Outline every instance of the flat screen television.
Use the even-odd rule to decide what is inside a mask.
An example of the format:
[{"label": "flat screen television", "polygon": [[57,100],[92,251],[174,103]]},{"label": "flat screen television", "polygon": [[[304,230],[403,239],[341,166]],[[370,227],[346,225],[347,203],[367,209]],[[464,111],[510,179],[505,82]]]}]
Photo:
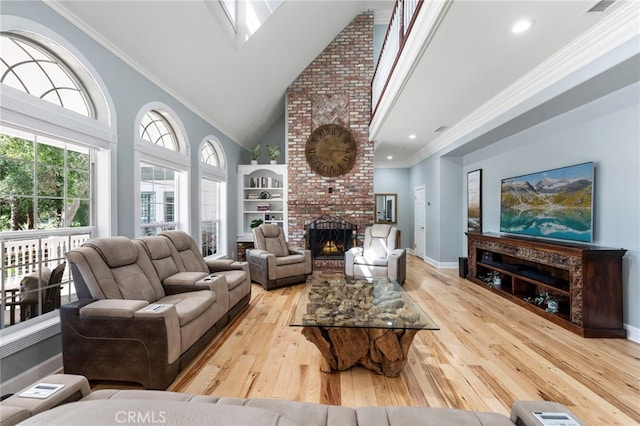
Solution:
[{"label": "flat screen television", "polygon": [[502,179],[501,188],[500,231],[506,233],[583,242],[591,242],[593,235],[593,222],[594,166],[592,162],[580,164]]}]

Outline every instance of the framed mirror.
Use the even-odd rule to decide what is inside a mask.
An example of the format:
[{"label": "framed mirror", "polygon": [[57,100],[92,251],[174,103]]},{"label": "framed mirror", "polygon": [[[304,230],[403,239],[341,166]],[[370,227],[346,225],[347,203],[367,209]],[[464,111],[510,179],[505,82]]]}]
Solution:
[{"label": "framed mirror", "polygon": [[397,224],[397,194],[393,193],[383,194],[378,193],[374,194],[375,202],[375,213],[374,222],[376,223]]}]

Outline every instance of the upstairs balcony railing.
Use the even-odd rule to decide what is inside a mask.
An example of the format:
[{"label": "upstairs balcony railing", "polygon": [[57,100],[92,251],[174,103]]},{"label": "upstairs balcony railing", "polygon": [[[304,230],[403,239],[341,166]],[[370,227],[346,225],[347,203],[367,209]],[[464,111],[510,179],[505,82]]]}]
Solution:
[{"label": "upstairs balcony railing", "polygon": [[383,44],[381,50],[379,58],[372,81],[372,116],[375,115],[377,108],[395,68],[398,59],[402,53],[404,46],[413,26],[416,17],[423,5],[424,0],[396,0],[396,2]]}]

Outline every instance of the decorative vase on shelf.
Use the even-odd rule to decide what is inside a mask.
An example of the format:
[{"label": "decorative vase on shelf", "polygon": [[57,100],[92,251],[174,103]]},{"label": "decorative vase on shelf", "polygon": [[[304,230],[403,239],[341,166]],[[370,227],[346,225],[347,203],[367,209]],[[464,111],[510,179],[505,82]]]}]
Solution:
[{"label": "decorative vase on shelf", "polygon": [[251,160],[251,165],[256,165],[258,164],[257,160]]},{"label": "decorative vase on shelf", "polygon": [[270,164],[273,164],[271,165],[276,164],[277,164],[277,160],[270,160]]}]

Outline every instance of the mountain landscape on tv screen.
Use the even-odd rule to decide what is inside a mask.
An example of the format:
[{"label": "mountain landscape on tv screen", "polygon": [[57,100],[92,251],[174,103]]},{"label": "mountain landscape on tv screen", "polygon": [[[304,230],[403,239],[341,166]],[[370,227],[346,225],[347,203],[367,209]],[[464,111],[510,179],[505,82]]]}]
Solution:
[{"label": "mountain landscape on tv screen", "polygon": [[[591,242],[593,184],[591,163],[583,165],[575,166],[587,169],[578,174],[572,173],[567,173],[565,169],[559,169],[515,178],[503,179],[501,190],[501,217],[500,228],[501,232],[522,234],[534,236]],[[572,177],[562,177],[568,175]]]}]

